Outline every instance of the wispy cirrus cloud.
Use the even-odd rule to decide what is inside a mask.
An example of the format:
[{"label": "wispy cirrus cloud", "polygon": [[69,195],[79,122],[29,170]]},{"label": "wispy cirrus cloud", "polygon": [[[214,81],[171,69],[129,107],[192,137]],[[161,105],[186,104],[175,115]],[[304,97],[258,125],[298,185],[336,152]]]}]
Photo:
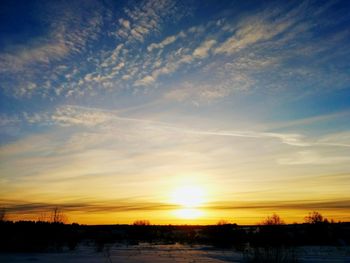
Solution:
[{"label": "wispy cirrus cloud", "polygon": [[350,157],[347,156],[340,153],[338,154],[330,153],[332,154],[326,153],[328,152],[321,154],[319,152],[311,150],[307,150],[303,151],[299,151],[295,153],[288,157],[282,158],[279,159],[278,162],[283,165],[326,165],[342,163],[348,162],[350,161]]},{"label": "wispy cirrus cloud", "polygon": [[[139,123],[144,124],[150,127],[161,128],[165,131],[179,131],[190,134],[199,135],[256,138],[272,138],[280,140],[282,143],[293,146],[306,147],[315,145],[332,146],[342,146],[347,147],[350,143],[350,138],[347,132],[326,135],[314,140],[310,140],[301,134],[297,133],[289,133],[265,131],[229,130],[222,130],[218,129],[210,130],[199,130],[183,126],[174,125],[170,123],[139,118],[126,117],[120,116],[118,111],[105,109],[73,105],[61,105],[51,112],[46,112],[31,114],[23,112],[23,119],[31,124],[39,123],[49,125],[56,125],[65,127],[74,126],[90,126],[109,125],[113,126],[115,122],[123,121],[133,123]],[[333,118],[337,118],[350,113],[345,111],[322,116],[318,116],[282,124],[276,124],[272,123],[270,128],[273,129],[294,125],[304,125],[311,124],[315,122],[322,122]],[[11,123],[17,123],[21,121],[18,116],[9,117],[3,116],[4,125]]]}]

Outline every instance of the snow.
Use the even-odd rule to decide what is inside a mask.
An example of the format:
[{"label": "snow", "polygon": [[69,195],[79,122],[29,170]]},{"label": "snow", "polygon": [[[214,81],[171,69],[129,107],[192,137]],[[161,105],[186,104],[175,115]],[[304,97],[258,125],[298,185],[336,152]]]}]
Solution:
[{"label": "snow", "polygon": [[[197,262],[209,263],[236,262],[244,262],[243,254],[232,249],[216,249],[206,246],[190,246],[178,244],[166,245],[155,245],[146,243],[133,246],[119,245],[117,244],[105,246],[101,252],[97,252],[95,246],[83,245],[73,251],[66,251],[58,253],[10,253],[0,254],[0,262],[5,263],[26,263],[30,262],[45,263],[115,263],[139,263],[144,262],[165,263],[176,262],[180,263]],[[327,262],[350,262],[350,251],[349,247],[338,248],[334,247],[299,247],[297,251],[299,262],[312,262],[316,263]]]}]

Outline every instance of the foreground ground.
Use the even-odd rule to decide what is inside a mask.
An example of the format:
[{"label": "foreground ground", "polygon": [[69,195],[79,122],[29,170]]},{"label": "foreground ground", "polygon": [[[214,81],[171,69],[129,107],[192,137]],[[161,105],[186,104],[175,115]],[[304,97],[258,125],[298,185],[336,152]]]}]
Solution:
[{"label": "foreground ground", "polygon": [[[216,249],[206,246],[189,246],[177,244],[169,245],[153,245],[145,243],[135,246],[115,245],[105,246],[102,251],[97,252],[95,247],[86,245],[81,246],[74,251],[68,251],[57,253],[4,253],[0,254],[0,262],[7,263],[26,263],[30,262],[47,263],[87,263],[99,263],[103,262],[110,263],[122,263],[126,262],[131,263],[152,262],[156,263],[160,262],[164,263],[177,262],[191,263],[200,262],[212,263],[227,262],[246,262],[249,258],[253,257],[254,253],[249,254],[236,251],[232,249]],[[299,262],[350,262],[350,247],[345,247],[340,248],[334,247],[300,247],[293,250]]]}]

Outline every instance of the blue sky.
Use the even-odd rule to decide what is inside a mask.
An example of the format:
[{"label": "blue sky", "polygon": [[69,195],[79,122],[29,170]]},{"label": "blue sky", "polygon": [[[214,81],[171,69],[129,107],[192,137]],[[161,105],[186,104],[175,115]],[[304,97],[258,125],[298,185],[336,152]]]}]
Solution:
[{"label": "blue sky", "polygon": [[[317,202],[349,203],[350,197],[346,190],[350,187],[349,169],[350,157],[350,7],[347,1],[204,1],[0,1],[0,109],[1,159],[0,198],[5,207],[17,214],[19,204],[28,204],[28,216],[38,212],[29,205],[36,202],[53,204],[89,203],[94,200],[107,203],[124,198],[137,203],[168,203],[164,191],[188,178],[205,188],[213,183],[208,203],[232,201],[253,202],[261,192],[260,201]],[[337,218],[344,218],[343,212],[325,204],[323,208]],[[256,212],[237,219],[247,223],[263,214]],[[71,211],[73,219],[88,220],[75,214],[84,210],[78,206]],[[127,184],[135,181],[135,191],[126,192]],[[88,190],[74,191],[84,181]],[[133,218],[124,217],[125,223]]]}]

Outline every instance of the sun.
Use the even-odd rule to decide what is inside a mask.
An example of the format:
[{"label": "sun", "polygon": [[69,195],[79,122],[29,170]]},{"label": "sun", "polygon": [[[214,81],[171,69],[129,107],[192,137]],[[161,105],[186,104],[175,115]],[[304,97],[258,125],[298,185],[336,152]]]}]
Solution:
[{"label": "sun", "polygon": [[177,204],[184,207],[185,208],[192,208],[200,206],[204,201],[204,193],[203,189],[197,186],[184,186],[175,190],[173,193],[172,199],[173,203]]},{"label": "sun", "polygon": [[181,207],[174,211],[175,216],[179,218],[186,219],[195,219],[202,216],[203,212],[200,208],[205,202],[205,193],[204,189],[199,186],[193,185],[186,185],[178,188],[173,191],[171,199],[172,203]]}]

